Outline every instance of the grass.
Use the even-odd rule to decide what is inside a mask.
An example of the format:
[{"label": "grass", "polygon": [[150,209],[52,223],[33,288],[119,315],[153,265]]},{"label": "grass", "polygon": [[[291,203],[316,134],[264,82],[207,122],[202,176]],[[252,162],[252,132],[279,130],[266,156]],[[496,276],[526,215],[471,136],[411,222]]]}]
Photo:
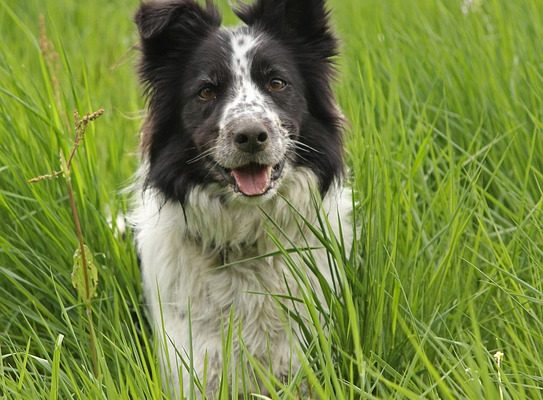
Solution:
[{"label": "grass", "polygon": [[[340,297],[330,297],[330,333],[324,334],[318,320],[306,327],[301,377],[309,381],[313,398],[354,399],[543,399],[543,50],[540,0],[509,1],[421,0],[333,0],[334,20],[344,44],[336,93],[350,122],[347,132],[348,160],[358,203],[356,217],[362,229],[353,257],[346,259],[331,237],[323,241],[343,276],[344,291]],[[114,216],[127,210],[127,197],[120,191],[128,184],[137,164],[137,132],[142,120],[143,101],[134,74],[136,33],[130,18],[139,1],[131,0],[81,2],[62,0],[52,2],[0,0],[0,313],[0,399],[168,398],[161,388],[154,342],[144,319],[138,268],[130,238],[121,237],[108,225],[106,209]],[[59,170],[59,151],[68,154],[74,141],[72,114],[95,111],[102,106],[106,113],[91,125],[73,163],[71,177],[85,240],[94,256],[99,276],[97,295],[92,301],[100,377],[94,377],[85,304],[71,284],[74,252],[78,245],[65,183],[60,179],[29,185],[27,179]],[[295,383],[273,392],[271,398],[296,398]],[[303,301],[311,312],[319,309],[309,292]]]}]

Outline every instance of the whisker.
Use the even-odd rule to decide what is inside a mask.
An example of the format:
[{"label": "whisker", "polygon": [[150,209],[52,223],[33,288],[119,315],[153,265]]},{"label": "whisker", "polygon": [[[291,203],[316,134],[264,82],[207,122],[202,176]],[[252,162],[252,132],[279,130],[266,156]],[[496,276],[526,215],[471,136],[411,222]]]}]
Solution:
[{"label": "whisker", "polygon": [[294,148],[298,149],[302,151],[310,152],[314,152],[318,154],[322,154],[324,153],[307,144],[297,140],[291,139],[291,142],[294,144]]},{"label": "whisker", "polygon": [[[205,176],[204,175],[204,179],[206,179],[212,174],[213,168],[209,168]],[[214,168],[215,167],[222,168],[222,167],[218,162],[213,159],[211,159]]]},{"label": "whisker", "polygon": [[[299,158],[307,162],[309,162],[310,161],[298,152],[292,151],[287,151],[287,157],[290,161],[294,162],[296,158]],[[288,145],[289,149],[289,150],[294,149],[298,149],[298,148],[294,142],[293,141]],[[303,149],[300,149],[309,153],[311,151]]]},{"label": "whisker", "polygon": [[197,156],[187,161],[186,164],[192,164],[197,162],[207,157],[212,154],[215,149],[216,151],[216,147],[213,147],[203,152]]},{"label": "whisker", "polygon": [[298,153],[290,153],[288,156],[288,160],[294,163],[294,161],[295,163],[297,158],[309,163],[311,162],[306,158],[300,154]]}]

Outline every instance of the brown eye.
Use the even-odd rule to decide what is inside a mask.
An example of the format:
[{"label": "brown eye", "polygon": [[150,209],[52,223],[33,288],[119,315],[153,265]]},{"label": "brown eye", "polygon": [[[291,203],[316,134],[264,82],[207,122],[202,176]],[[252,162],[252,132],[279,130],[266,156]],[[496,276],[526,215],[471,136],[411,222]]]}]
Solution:
[{"label": "brown eye", "polygon": [[287,85],[287,83],[283,80],[278,78],[274,78],[269,81],[267,88],[270,92],[279,92],[283,90]]},{"label": "brown eye", "polygon": [[204,101],[211,101],[215,99],[216,99],[217,95],[216,89],[215,88],[210,86],[206,86],[200,90],[198,94],[200,99]]}]

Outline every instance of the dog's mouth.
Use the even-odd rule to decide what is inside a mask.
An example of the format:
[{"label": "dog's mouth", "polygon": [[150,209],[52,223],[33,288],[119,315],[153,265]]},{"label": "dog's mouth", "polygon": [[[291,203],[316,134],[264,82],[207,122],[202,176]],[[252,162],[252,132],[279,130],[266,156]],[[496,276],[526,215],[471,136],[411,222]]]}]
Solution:
[{"label": "dog's mouth", "polygon": [[285,159],[283,161],[273,166],[269,165],[261,165],[256,163],[252,163],[236,168],[230,169],[222,168],[223,177],[233,186],[234,191],[248,197],[254,197],[261,196],[267,193],[274,187],[276,182],[282,175],[283,170],[285,163]]}]

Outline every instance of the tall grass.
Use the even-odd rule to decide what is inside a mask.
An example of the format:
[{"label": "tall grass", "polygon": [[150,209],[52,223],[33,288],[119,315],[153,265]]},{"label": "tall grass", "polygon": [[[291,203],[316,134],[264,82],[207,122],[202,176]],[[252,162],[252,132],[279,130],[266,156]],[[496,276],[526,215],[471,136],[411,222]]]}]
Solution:
[{"label": "tall grass", "polygon": [[[308,381],[313,398],[443,399],[543,399],[543,45],[543,5],[540,1],[332,0],[334,22],[344,43],[336,92],[350,123],[346,142],[360,234],[352,255],[343,254],[341,244],[329,237],[322,239],[345,285],[341,295],[329,295],[328,334],[317,317],[305,327],[300,354],[304,368],[286,387],[270,380],[273,398],[297,398],[299,381]],[[134,74],[136,34],[130,17],[139,2],[132,0],[82,2],[59,0],[53,2],[0,0],[0,287],[0,399],[71,398],[167,398],[160,385],[155,343],[145,322],[138,267],[130,237],[119,236],[106,217],[126,211],[127,199],[122,193],[137,165],[137,135],[143,104]],[[78,245],[64,182],[58,179],[29,186],[27,179],[59,169],[59,152],[68,153],[73,143],[72,111],[89,112],[104,107],[105,115],[91,126],[73,163],[72,180],[84,235],[98,265],[99,292],[92,302],[101,375],[94,375],[85,307],[72,285],[73,254]],[[303,300],[310,316],[322,310],[309,291]]]}]

